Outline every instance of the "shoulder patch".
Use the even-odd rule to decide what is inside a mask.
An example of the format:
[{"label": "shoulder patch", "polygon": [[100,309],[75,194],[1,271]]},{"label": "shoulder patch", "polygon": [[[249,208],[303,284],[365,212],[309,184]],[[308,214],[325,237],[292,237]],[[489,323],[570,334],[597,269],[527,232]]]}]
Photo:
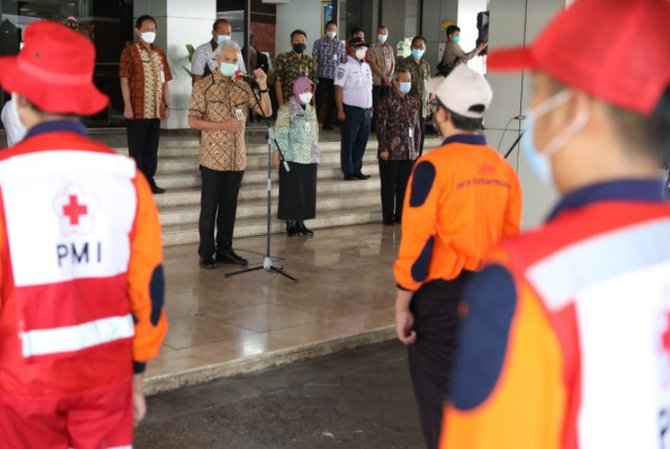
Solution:
[{"label": "shoulder patch", "polygon": [[343,67],[338,67],[337,70],[336,74],[336,78],[339,80],[343,79],[346,74],[346,69]]},{"label": "shoulder patch", "polygon": [[425,202],[433,186],[436,174],[435,166],[430,161],[421,161],[414,169],[411,188],[411,194],[409,203],[411,207],[421,207]]}]

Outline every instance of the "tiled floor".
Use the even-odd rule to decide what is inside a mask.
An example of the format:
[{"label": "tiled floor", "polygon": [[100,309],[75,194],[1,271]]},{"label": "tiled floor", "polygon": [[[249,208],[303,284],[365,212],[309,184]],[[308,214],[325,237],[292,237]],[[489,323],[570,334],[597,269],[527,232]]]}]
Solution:
[{"label": "tiled floor", "polygon": [[[223,276],[239,267],[221,264],[216,270],[199,269],[195,245],[167,248],[165,254],[167,291],[166,306],[170,328],[159,358],[149,364],[147,378],[169,375],[225,362],[248,359],[272,352],[353,335],[390,326],[393,322],[395,286],[392,276],[392,265],[397,249],[400,228],[375,224],[320,230],[312,237],[273,236],[272,251],[289,274],[299,278],[299,283],[294,283],[278,274],[260,270],[229,278]],[[265,239],[256,237],[234,241],[236,251],[250,260],[250,265],[262,264]]]}]

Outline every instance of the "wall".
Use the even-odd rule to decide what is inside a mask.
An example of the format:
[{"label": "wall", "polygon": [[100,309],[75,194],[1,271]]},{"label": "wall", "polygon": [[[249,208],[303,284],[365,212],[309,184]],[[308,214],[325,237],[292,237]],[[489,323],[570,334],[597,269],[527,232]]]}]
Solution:
[{"label": "wall", "polygon": [[187,2],[182,0],[134,0],[134,18],[144,14],[149,14],[155,17],[157,21],[157,33],[156,44],[165,50],[174,79],[169,84],[172,96],[172,109],[170,118],[166,121],[162,121],[162,127],[169,129],[179,129],[188,128],[187,112],[191,94],[192,85],[191,78],[183,67],[189,65],[186,44],[197,46],[211,39],[211,28],[216,16],[216,0],[200,0]]},{"label": "wall", "polygon": [[[490,14],[491,20],[489,31],[490,49],[530,44],[541,28],[559,11],[565,7],[566,0],[492,0],[490,4]],[[525,111],[531,94],[531,78],[528,72],[507,74],[491,73],[487,75],[494,92],[493,102],[485,118],[486,134],[490,144],[496,146],[500,141],[499,150],[505,153],[519,135],[521,123],[511,118]],[[524,201],[522,226],[526,228],[534,226],[542,222],[556,200],[556,192],[536,178],[527,165],[525,159],[519,155],[518,145],[508,159],[518,171],[523,189]],[[509,126],[507,133],[503,130]]]},{"label": "wall", "polygon": [[291,50],[290,45],[290,35],[293,30],[298,29],[304,30],[308,35],[306,53],[311,55],[313,42],[321,37],[321,1],[317,0],[292,0],[287,4],[277,4],[277,17],[274,55]]},{"label": "wall", "polygon": [[[439,50],[439,43],[445,40],[446,36],[444,31],[441,27],[442,20],[449,19],[455,22],[458,20],[458,13],[459,1],[457,0],[423,0],[422,27],[421,34],[427,39],[427,48],[425,58],[430,64],[433,72],[436,72],[436,67],[440,55]],[[462,2],[468,2],[472,0],[460,0]]]}]

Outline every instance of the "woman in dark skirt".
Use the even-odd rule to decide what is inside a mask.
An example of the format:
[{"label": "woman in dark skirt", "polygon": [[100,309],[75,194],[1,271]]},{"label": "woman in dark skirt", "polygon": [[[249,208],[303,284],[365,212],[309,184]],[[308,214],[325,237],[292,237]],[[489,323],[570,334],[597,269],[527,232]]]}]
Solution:
[{"label": "woman in dark skirt", "polygon": [[313,235],[312,231],[305,226],[304,221],[315,217],[316,207],[316,191],[317,169],[319,159],[318,136],[319,127],[315,108],[310,105],[314,93],[315,85],[308,77],[301,77],[294,82],[293,89],[293,96],[279,109],[275,126],[276,140],[291,171],[286,171],[284,164],[280,164],[279,152],[274,152],[274,165],[279,167],[279,193],[278,218],[286,221],[286,233],[291,236],[299,234],[306,235]]}]

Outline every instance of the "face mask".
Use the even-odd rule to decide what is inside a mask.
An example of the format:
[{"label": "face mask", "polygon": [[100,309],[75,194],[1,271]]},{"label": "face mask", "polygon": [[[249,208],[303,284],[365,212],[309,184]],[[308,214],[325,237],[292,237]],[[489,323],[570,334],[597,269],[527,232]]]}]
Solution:
[{"label": "face mask", "polygon": [[231,36],[227,35],[217,35],[217,44],[221,44],[223,43],[231,40]]},{"label": "face mask", "polygon": [[300,102],[304,105],[309,104],[313,96],[314,95],[310,92],[304,92],[300,94],[299,97]]},{"label": "face mask", "polygon": [[453,39],[454,44],[455,43],[459,43],[460,42],[460,38],[459,36],[455,36]]},{"label": "face mask", "polygon": [[421,58],[425,52],[425,50],[413,48],[412,51],[412,56],[416,59],[421,59]]},{"label": "face mask", "polygon": [[329,31],[325,34],[331,39],[333,39],[337,36],[337,32],[335,31]]},{"label": "face mask", "polygon": [[363,48],[364,49],[360,49],[356,50],[355,54],[357,59],[362,61],[363,60],[364,60],[367,53],[367,50]]},{"label": "face mask", "polygon": [[383,34],[379,34],[377,37],[378,41],[383,44],[384,43],[385,43],[388,37],[388,35]]},{"label": "face mask", "polygon": [[10,112],[12,116],[12,121],[15,125],[16,130],[18,131],[18,138],[15,144],[21,141],[24,137],[27,131],[24,124],[21,121],[18,111],[18,102],[16,94],[12,92],[11,99],[11,105]]},{"label": "face mask", "polygon": [[399,85],[399,91],[404,94],[406,94],[410,92],[411,88],[411,82],[400,82]]},{"label": "face mask", "polygon": [[233,76],[238,67],[236,64],[234,64],[222,62],[220,66],[221,73],[225,76],[229,77]]},{"label": "face mask", "polygon": [[550,161],[551,157],[585,127],[588,121],[588,113],[584,110],[580,110],[577,114],[573,122],[563,130],[563,132],[556,136],[548,143],[544,149],[539,149],[535,147],[534,130],[535,122],[540,117],[563,104],[569,100],[572,94],[570,90],[563,90],[529,111],[526,115],[526,123],[524,127],[524,133],[521,142],[521,150],[524,154],[533,172],[545,183],[551,186],[553,183],[551,165]]},{"label": "face mask", "polygon": [[299,54],[302,54],[306,49],[306,44],[302,43],[297,43],[299,44],[293,44],[293,51]]},{"label": "face mask", "polygon": [[152,44],[155,40],[156,36],[156,32],[141,32],[141,37],[144,42],[148,44]]}]

